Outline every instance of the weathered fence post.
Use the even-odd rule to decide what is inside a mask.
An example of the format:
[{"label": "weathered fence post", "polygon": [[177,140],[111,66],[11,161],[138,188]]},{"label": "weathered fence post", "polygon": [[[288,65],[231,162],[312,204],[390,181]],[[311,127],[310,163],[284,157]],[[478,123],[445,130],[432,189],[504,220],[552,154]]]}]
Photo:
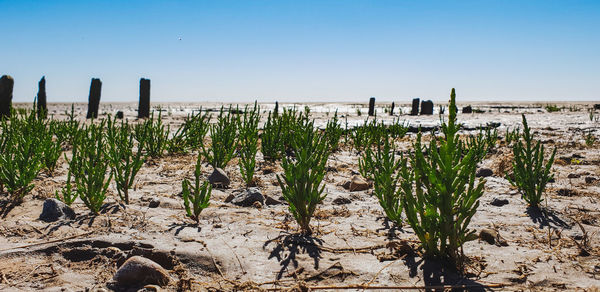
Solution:
[{"label": "weathered fence post", "polygon": [[14,81],[12,77],[8,75],[3,75],[0,79],[0,120],[5,118],[10,117],[11,105],[13,94]]},{"label": "weathered fence post", "polygon": [[139,99],[138,118],[147,118],[149,117],[150,109],[150,81],[149,79],[141,78],[140,81],[140,94]]},{"label": "weathered fence post", "polygon": [[420,114],[423,115],[432,115],[433,113],[433,102],[430,100],[425,101],[425,100],[421,102],[421,110]]},{"label": "weathered fence post", "polygon": [[390,111],[390,115],[393,116],[394,114],[395,103],[393,102],[392,102]]},{"label": "weathered fence post", "polygon": [[46,94],[46,90],[45,83],[46,85],[45,77],[44,75],[40,81],[39,80],[38,87],[38,91],[36,100],[37,104],[37,113],[38,117],[43,117],[44,119],[47,115],[47,105],[46,101],[47,97]]},{"label": "weathered fence post", "polygon": [[371,97],[369,101],[369,108],[368,115],[370,116],[374,116],[375,112],[375,97]]},{"label": "weathered fence post", "polygon": [[410,115],[411,115],[415,116],[419,114],[419,107],[420,99],[418,98],[414,98],[412,101],[412,107]]},{"label": "weathered fence post", "polygon": [[97,118],[98,114],[99,105],[101,94],[101,90],[102,82],[97,78],[93,78],[91,82],[89,97],[88,106],[88,110],[86,118]]}]

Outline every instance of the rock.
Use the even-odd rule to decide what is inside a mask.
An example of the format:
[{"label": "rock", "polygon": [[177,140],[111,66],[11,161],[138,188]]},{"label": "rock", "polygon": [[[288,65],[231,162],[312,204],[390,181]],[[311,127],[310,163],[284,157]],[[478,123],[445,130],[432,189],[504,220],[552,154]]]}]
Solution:
[{"label": "rock", "polygon": [[151,208],[157,208],[160,204],[160,200],[156,198],[152,198],[149,203],[148,207]]},{"label": "rock", "polygon": [[145,285],[144,287],[145,291],[154,292],[158,292],[162,291],[162,288],[158,286],[154,285]]},{"label": "rock", "polygon": [[585,182],[586,184],[590,184],[594,183],[597,179],[597,178],[591,176],[587,176],[586,178],[585,176]]},{"label": "rock", "polygon": [[154,284],[162,286],[167,285],[170,280],[168,273],[165,269],[155,262],[149,259],[139,256],[133,256],[123,263],[123,265],[118,269],[113,278],[116,281],[118,285],[139,285]]},{"label": "rock", "polygon": [[504,199],[494,198],[490,203],[491,205],[500,207],[508,204],[510,202],[506,199]]},{"label": "rock", "polygon": [[333,204],[337,205],[341,205],[350,204],[352,201],[350,199],[343,197],[337,197],[337,198],[333,200]]},{"label": "rock", "polygon": [[574,190],[565,188],[562,188],[557,191],[557,193],[560,197],[561,196],[571,197],[577,194],[578,193]]},{"label": "rock", "polygon": [[418,115],[419,111],[419,107],[420,99],[418,98],[414,98],[412,101],[412,107],[410,115],[414,115],[412,116]]},{"label": "rock", "polygon": [[71,207],[60,201],[54,198],[49,198],[44,201],[42,213],[40,214],[39,219],[46,222],[52,222],[56,221],[60,219],[75,219],[75,213]]},{"label": "rock", "polygon": [[355,191],[361,191],[369,189],[369,185],[367,181],[356,175],[352,177],[350,181],[348,181],[342,185],[345,189],[347,189],[352,192]]},{"label": "rock", "polygon": [[571,173],[569,174],[568,174],[567,178],[571,179],[575,178],[579,178],[582,176],[579,174],[575,173]]},{"label": "rock", "polygon": [[480,231],[479,238],[480,239],[490,244],[500,246],[508,246],[508,244],[499,234],[496,230],[485,228]]},{"label": "rock", "polygon": [[124,115],[123,111],[117,111],[116,116],[117,119],[123,119],[124,117]]},{"label": "rock", "polygon": [[600,110],[600,104],[594,104],[594,110]]},{"label": "rock", "polygon": [[430,100],[425,100],[421,102],[421,110],[420,114],[423,115],[432,115],[433,113],[433,102]]},{"label": "rock", "polygon": [[261,209],[263,205],[262,204],[260,201],[257,201],[253,202],[252,206],[258,209]]},{"label": "rock", "polygon": [[263,196],[265,197],[265,204],[268,205],[278,205],[282,204],[282,202],[273,198],[269,196],[265,196],[267,195]]},{"label": "rock", "polygon": [[493,171],[491,169],[487,168],[479,168],[476,172],[476,177],[489,177],[493,175]]},{"label": "rock", "polygon": [[462,108],[462,112],[463,114],[467,114],[472,113],[472,107],[470,106],[466,106]]},{"label": "rock", "polygon": [[259,202],[261,204],[261,208],[265,200],[264,196],[262,194],[259,190],[258,188],[249,188],[235,195],[231,202],[232,203],[239,206],[245,207],[254,206],[254,202]]},{"label": "rock", "polygon": [[208,178],[209,181],[213,186],[228,187],[230,183],[230,179],[229,178],[223,169],[219,168],[214,168],[213,172]]}]

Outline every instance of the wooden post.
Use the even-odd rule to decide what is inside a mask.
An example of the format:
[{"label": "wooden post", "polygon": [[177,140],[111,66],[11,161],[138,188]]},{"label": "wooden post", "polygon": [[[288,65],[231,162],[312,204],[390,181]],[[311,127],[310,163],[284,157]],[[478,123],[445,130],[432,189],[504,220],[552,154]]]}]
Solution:
[{"label": "wooden post", "polygon": [[98,114],[99,105],[101,94],[101,90],[102,82],[97,78],[93,78],[91,82],[89,97],[88,106],[88,110],[86,118],[97,118]]},{"label": "wooden post", "polygon": [[278,103],[276,100],[275,105],[274,112],[274,116],[277,116],[278,114]]},{"label": "wooden post", "polygon": [[40,81],[39,80],[38,87],[38,91],[36,101],[37,99],[37,111],[38,117],[46,118],[47,114],[46,92],[45,83],[46,85],[45,77],[44,75]]},{"label": "wooden post", "polygon": [[374,116],[375,112],[375,97],[371,97],[369,101],[369,108],[368,115],[370,116]]},{"label": "wooden post", "polygon": [[3,75],[0,79],[0,119],[2,119],[10,117],[11,110],[11,106],[13,94],[14,80],[11,76],[7,75]]},{"label": "wooden post", "polygon": [[139,99],[138,118],[147,118],[149,117],[150,109],[150,81],[149,79],[141,78],[140,81],[140,94]]},{"label": "wooden post", "polygon": [[410,115],[412,115],[414,116],[419,114],[419,107],[420,99],[418,98],[414,98],[412,101],[412,107]]},{"label": "wooden post", "polygon": [[393,102],[392,101],[390,112],[390,116],[393,116],[394,114],[395,103]]},{"label": "wooden post", "polygon": [[432,115],[433,113],[433,102],[430,100],[425,100],[421,102],[421,110],[420,114],[423,115]]}]

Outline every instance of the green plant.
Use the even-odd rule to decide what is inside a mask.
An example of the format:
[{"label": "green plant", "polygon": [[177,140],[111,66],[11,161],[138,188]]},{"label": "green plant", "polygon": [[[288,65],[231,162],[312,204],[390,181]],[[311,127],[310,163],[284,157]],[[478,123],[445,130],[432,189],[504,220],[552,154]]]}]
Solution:
[{"label": "green plant", "polygon": [[509,128],[507,128],[506,131],[505,140],[507,145],[511,145],[514,141],[515,142],[519,141],[521,136],[520,129],[518,128],[512,129],[514,130],[509,130]]},{"label": "green plant", "polygon": [[96,124],[92,123],[82,128],[75,134],[71,160],[68,161],[69,169],[73,176],[77,194],[92,213],[98,214],[106,197],[106,194],[113,175],[109,170],[110,163],[106,153],[107,145],[103,130],[106,123],[103,119],[100,123]]},{"label": "green plant", "polygon": [[343,133],[343,131],[339,122],[337,111],[337,110],[336,111],[333,118],[328,120],[325,130],[325,135],[327,138],[330,149],[333,151],[337,150],[339,147],[339,142]]},{"label": "green plant", "polygon": [[77,192],[73,190],[72,185],[72,172],[69,170],[67,174],[67,178],[65,187],[62,188],[61,193],[60,195],[57,189],[57,191],[55,191],[55,197],[69,206],[75,201],[78,196]]},{"label": "green plant", "polygon": [[145,157],[143,154],[143,143],[137,145],[137,150],[134,151],[135,145],[134,135],[129,126],[125,121],[121,121],[120,125],[117,124],[117,119],[112,119],[109,117],[107,125],[106,134],[108,149],[106,156],[110,163],[110,165],[116,184],[117,191],[120,198],[127,204],[129,204],[129,190],[132,186],[136,175],[144,163]]},{"label": "green plant", "polygon": [[135,125],[135,138],[150,157],[155,158],[161,157],[166,149],[168,142],[170,127],[164,125],[162,121],[162,110],[159,109],[158,118],[155,119],[154,112],[153,110],[149,118],[142,123]]},{"label": "green plant", "polygon": [[167,151],[169,154],[186,153],[190,150],[195,150],[200,148],[203,143],[209,127],[210,115],[207,113],[202,114],[202,108],[197,112],[187,116],[184,122],[168,140],[167,145]]},{"label": "green plant", "polygon": [[514,159],[513,164],[514,179],[507,175],[507,178],[513,186],[517,187],[523,198],[531,207],[538,207],[539,203],[543,200],[542,198],[546,185],[553,177],[550,171],[556,151],[556,147],[545,164],[544,159],[545,154],[544,147],[538,140],[534,146],[534,138],[529,129],[525,115],[522,115],[523,123],[523,141],[516,141],[513,150]]},{"label": "green plant", "polygon": [[558,112],[561,111],[561,108],[557,107],[559,106],[547,104],[545,107],[546,111],[550,113],[554,112]]},{"label": "green plant", "polygon": [[217,118],[217,122],[209,126],[210,130],[210,136],[211,138],[210,147],[206,147],[203,143],[201,146],[201,150],[204,157],[213,167],[220,168],[224,168],[232,158],[236,149],[237,143],[236,139],[237,131],[237,125],[239,124],[238,117],[235,115],[231,114],[231,105],[226,113],[223,107],[221,107],[220,112]]},{"label": "green plant", "polygon": [[[57,121],[51,120],[48,126],[49,130],[44,132],[41,138],[41,146],[43,150],[43,164],[49,174],[53,173],[62,152],[62,141],[55,133],[59,131],[60,126]],[[44,118],[44,115],[40,116]]]},{"label": "green plant", "polygon": [[395,148],[393,142],[386,138],[378,144],[374,152],[372,148],[368,148],[363,152],[363,156],[359,159],[359,167],[363,176],[373,180],[374,186],[373,194],[378,198],[380,204],[389,220],[400,226],[402,225],[402,193],[399,187],[399,181],[402,167],[406,165],[407,159],[403,158],[399,159],[395,159]]},{"label": "green plant", "polygon": [[592,147],[594,144],[596,140],[596,137],[593,135],[591,130],[587,132],[584,137],[585,141],[585,143],[588,147]]},{"label": "green plant", "polygon": [[426,256],[440,258],[461,266],[463,258],[462,246],[465,242],[476,239],[474,231],[468,228],[471,219],[476,212],[479,205],[479,198],[483,195],[484,180],[475,181],[475,173],[477,168],[476,149],[470,149],[464,154],[464,145],[457,134],[459,127],[456,123],[455,89],[452,89],[450,101],[448,123],[442,123],[443,138],[433,136],[429,146],[424,148],[421,143],[421,133],[418,134],[414,147],[415,154],[411,158],[412,171],[408,170],[406,165],[401,170],[401,187],[405,212],[408,222],[419,239]]},{"label": "green plant", "polygon": [[278,117],[275,113],[269,112],[261,134],[261,149],[265,160],[271,161],[275,161],[281,157],[281,149],[283,149],[283,145],[281,137],[282,125],[279,121]]},{"label": "green plant", "polygon": [[209,206],[209,201],[211,194],[212,188],[208,181],[204,181],[204,183],[200,186],[201,166],[201,156],[198,156],[194,174],[195,174],[195,183],[193,187],[187,178],[182,183],[182,192],[184,203],[184,205],[187,215],[198,223],[201,211]]},{"label": "green plant", "polygon": [[314,130],[314,122],[306,120],[302,125],[294,134],[290,142],[291,144],[292,157],[283,156],[282,165],[285,174],[277,176],[278,181],[285,199],[289,204],[289,209],[299,225],[303,234],[311,234],[310,221],[315,211],[318,204],[322,202],[326,195],[323,195],[324,185],[321,185],[326,172],[325,166],[330,152],[327,139],[324,135]]},{"label": "green plant", "polygon": [[3,120],[1,124],[2,134],[0,150],[0,181],[3,188],[5,188],[10,195],[14,203],[20,203],[25,195],[33,189],[34,185],[32,182],[37,176],[43,167],[44,161],[44,145],[41,141],[46,134],[47,130],[45,121],[37,116],[35,111],[18,112],[14,111],[9,120]]},{"label": "green plant", "polygon": [[258,125],[260,117],[259,115],[260,109],[255,101],[254,108],[250,111],[246,105],[243,117],[240,121],[239,129],[240,159],[239,167],[243,179],[247,186],[253,185],[256,162],[256,155],[258,151],[258,139],[259,135],[258,130]]}]

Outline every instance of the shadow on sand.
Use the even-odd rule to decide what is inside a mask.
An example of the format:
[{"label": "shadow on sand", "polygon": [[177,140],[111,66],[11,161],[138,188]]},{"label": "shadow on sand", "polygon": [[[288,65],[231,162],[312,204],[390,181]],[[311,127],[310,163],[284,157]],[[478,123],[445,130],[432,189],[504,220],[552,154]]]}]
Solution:
[{"label": "shadow on sand", "polygon": [[277,279],[281,279],[291,262],[294,268],[298,268],[298,262],[295,256],[300,253],[307,253],[313,260],[315,269],[319,269],[319,261],[321,258],[321,248],[323,244],[322,240],[311,236],[299,234],[282,234],[275,238],[265,242],[262,249],[267,249],[270,245],[274,244],[273,248],[270,252],[269,259],[275,258],[279,261],[281,268],[277,275]]}]

